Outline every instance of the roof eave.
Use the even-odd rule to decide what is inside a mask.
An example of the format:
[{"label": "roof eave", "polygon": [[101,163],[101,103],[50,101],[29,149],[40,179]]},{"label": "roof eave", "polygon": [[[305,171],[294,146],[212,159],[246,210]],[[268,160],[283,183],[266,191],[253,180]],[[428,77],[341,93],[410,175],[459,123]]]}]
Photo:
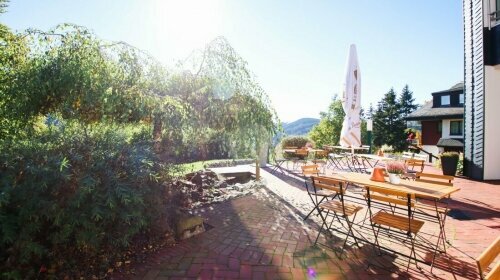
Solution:
[{"label": "roof eave", "polygon": [[434,120],[453,119],[462,119],[464,118],[464,114],[455,114],[453,115],[436,115],[418,116],[409,116],[405,118],[406,120],[410,121],[429,120]]},{"label": "roof eave", "polygon": [[433,96],[437,94],[449,93],[462,92],[463,94],[464,90],[465,89],[454,89],[450,90],[445,90],[431,93],[432,96],[433,94]]}]

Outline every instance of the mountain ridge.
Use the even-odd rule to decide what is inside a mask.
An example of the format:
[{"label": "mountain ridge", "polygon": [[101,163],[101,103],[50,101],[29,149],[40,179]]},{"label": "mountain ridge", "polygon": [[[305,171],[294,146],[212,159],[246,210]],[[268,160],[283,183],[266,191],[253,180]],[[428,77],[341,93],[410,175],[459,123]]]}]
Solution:
[{"label": "mountain ridge", "polygon": [[282,124],[283,128],[285,134],[289,136],[294,135],[307,135],[312,128],[319,123],[320,120],[316,118],[301,118],[292,122]]}]

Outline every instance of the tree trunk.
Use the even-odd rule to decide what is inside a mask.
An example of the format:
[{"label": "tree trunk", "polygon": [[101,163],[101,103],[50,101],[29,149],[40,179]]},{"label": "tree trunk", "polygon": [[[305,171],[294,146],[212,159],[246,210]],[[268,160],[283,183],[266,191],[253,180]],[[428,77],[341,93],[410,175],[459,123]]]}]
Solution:
[{"label": "tree trunk", "polygon": [[156,153],[160,153],[161,151],[162,130],[162,124],[163,126],[162,120],[159,116],[155,116],[153,120],[153,134],[154,146],[154,150]]}]

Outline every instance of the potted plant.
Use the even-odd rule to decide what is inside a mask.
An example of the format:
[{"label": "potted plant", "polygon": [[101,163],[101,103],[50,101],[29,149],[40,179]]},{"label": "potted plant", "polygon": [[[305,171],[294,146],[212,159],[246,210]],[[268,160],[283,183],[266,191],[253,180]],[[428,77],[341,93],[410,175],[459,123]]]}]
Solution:
[{"label": "potted plant", "polygon": [[455,152],[445,152],[440,155],[440,157],[443,175],[447,175],[454,176],[456,175],[457,167],[459,159],[459,153]]},{"label": "potted plant", "polygon": [[402,162],[396,161],[386,162],[386,170],[389,176],[389,179],[390,183],[395,184],[399,184],[401,179],[401,175],[405,173],[406,171],[406,167],[404,163]]}]

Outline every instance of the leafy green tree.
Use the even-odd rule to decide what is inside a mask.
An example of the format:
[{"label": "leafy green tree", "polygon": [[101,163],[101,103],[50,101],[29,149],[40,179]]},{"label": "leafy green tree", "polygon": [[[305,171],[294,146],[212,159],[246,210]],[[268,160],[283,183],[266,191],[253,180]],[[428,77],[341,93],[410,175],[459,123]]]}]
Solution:
[{"label": "leafy green tree", "polygon": [[373,105],[371,102],[369,108],[367,112],[366,118],[372,119],[374,114],[375,110],[373,107]]},{"label": "leafy green tree", "polygon": [[[260,145],[270,139],[278,121],[265,92],[256,81],[244,61],[223,38],[210,43],[194,72],[167,69],[145,53],[124,43],[109,43],[101,40],[86,28],[69,24],[62,24],[47,32],[31,29],[19,34],[11,32],[6,26],[0,25],[0,155],[1,166],[0,191],[5,194],[0,197],[0,245],[0,277],[17,277],[10,270],[19,268],[18,275],[35,278],[40,265],[69,260],[63,265],[75,268],[81,259],[93,259],[106,265],[109,255],[121,252],[138,233],[150,233],[157,222],[161,220],[167,205],[175,205],[182,199],[173,199],[168,188],[171,172],[166,163],[183,161],[191,155],[198,160],[204,150],[206,158],[224,156],[239,157],[252,156]],[[150,152],[156,145],[163,154]]]},{"label": "leafy green tree", "polygon": [[[107,43],[97,38],[87,28],[63,23],[50,31],[29,30],[17,37],[25,38],[28,48],[23,52],[19,51],[22,42],[15,41],[16,35],[6,32],[4,42],[12,42],[1,56],[2,68],[7,74],[3,76],[0,106],[3,117],[1,127],[5,134],[18,135],[5,129],[14,127],[13,122],[28,129],[39,115],[57,114],[66,119],[73,119],[89,124],[103,121],[117,123],[147,123],[152,125],[156,150],[168,153],[171,158],[182,158],[184,146],[177,144],[188,138],[190,146],[198,146],[203,159],[208,158],[207,146],[212,136],[222,141],[219,146],[225,156],[244,157],[254,155],[256,142],[269,139],[276,129],[277,118],[266,94],[253,77],[245,62],[234,50],[224,38],[219,38],[208,44],[199,57],[193,56],[191,62],[198,63],[193,72],[183,70],[173,73],[144,52],[124,43]],[[24,63],[14,63],[13,55]]]},{"label": "leafy green tree", "polygon": [[8,7],[7,3],[10,1],[6,0],[0,0],[0,14],[1,14],[6,12],[7,5]]},{"label": "leafy green tree", "polygon": [[[339,143],[342,126],[345,114],[342,107],[342,101],[335,95],[328,108],[328,112],[321,112],[320,114],[321,118],[319,123],[310,130],[309,134],[309,138],[314,141],[317,147],[321,147],[324,145],[338,145]],[[362,144],[368,144],[367,136],[366,123],[363,110],[361,110],[361,138]]]},{"label": "leafy green tree", "polygon": [[328,108],[328,112],[320,112],[321,120],[317,125],[313,127],[309,134],[309,138],[315,142],[317,147],[321,147],[324,145],[335,145],[339,143],[342,126],[343,121],[345,114],[342,107],[342,101],[335,95]]},{"label": "leafy green tree", "polygon": [[276,132],[278,120],[267,95],[257,82],[247,66],[247,62],[237,54],[225,38],[220,37],[207,44],[204,50],[193,53],[182,65],[187,70],[175,78],[180,81],[172,90],[172,95],[177,96],[190,105],[190,112],[191,120],[189,134],[189,139],[199,139],[201,159],[208,159],[208,145],[214,146],[211,138],[215,137],[224,142],[225,151],[221,154],[225,156],[237,157],[250,156],[255,153],[256,145],[260,142],[269,142],[270,136]]},{"label": "leafy green tree", "polygon": [[406,137],[404,130],[406,127],[405,123],[401,115],[401,108],[393,88],[391,88],[384,96],[382,100],[378,104],[373,116],[373,141],[375,146],[381,146],[384,144],[391,145],[395,149],[399,151],[406,149],[406,143],[405,141]]}]

